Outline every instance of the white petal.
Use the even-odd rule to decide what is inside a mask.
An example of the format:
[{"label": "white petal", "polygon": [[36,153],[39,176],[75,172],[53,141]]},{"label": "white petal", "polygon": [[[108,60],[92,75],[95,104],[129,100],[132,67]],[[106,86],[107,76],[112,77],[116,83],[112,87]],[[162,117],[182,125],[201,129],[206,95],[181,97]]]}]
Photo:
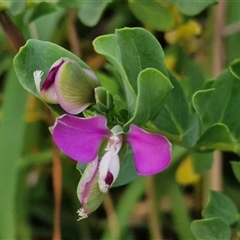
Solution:
[{"label": "white petal", "polygon": [[43,72],[44,71],[38,70],[33,72],[34,80],[38,93],[40,93],[40,88],[42,78],[41,80],[41,78],[43,74]]},{"label": "white petal", "polygon": [[98,180],[100,190],[103,192],[107,192],[116,179],[119,173],[120,167],[119,157],[118,157],[117,153],[112,146],[109,151],[107,151],[100,162],[99,169],[99,182]]}]

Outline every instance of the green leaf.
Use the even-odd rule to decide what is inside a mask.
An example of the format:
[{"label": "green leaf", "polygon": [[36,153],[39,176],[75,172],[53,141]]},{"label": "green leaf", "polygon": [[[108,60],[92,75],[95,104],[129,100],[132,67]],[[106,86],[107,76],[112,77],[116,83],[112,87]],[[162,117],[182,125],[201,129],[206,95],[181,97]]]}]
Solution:
[{"label": "green leaf", "polygon": [[127,104],[127,108],[129,113],[129,118],[133,117],[135,113],[136,103],[136,95],[138,88],[137,84],[137,80],[139,73],[143,70],[147,68],[154,68],[160,71],[163,75],[168,76],[164,61],[164,54],[162,48],[158,42],[151,33],[144,29],[138,28],[125,28],[118,30],[113,34],[102,36],[95,39],[93,43],[96,52],[97,52],[104,56],[114,67],[121,77],[119,83],[122,88],[124,93],[123,100],[126,100]]},{"label": "green leaf", "polygon": [[218,149],[220,150],[227,151],[238,152],[239,150],[239,145],[237,141],[232,135],[227,126],[221,123],[218,123],[213,125],[204,132],[196,143],[195,148],[199,149],[202,151]]},{"label": "green leaf", "polygon": [[231,73],[236,77],[240,79],[240,59],[235,59],[237,60],[233,60],[235,61],[231,64],[230,69]]},{"label": "green leaf", "polygon": [[159,129],[161,133],[165,135],[172,141],[177,142],[186,141],[187,145],[188,138],[187,140],[187,135],[191,136],[189,141],[193,144],[195,137],[191,135],[191,127],[196,133],[197,126],[194,126],[194,119],[190,119],[192,118],[190,114],[187,100],[182,88],[176,79],[173,75],[169,74],[171,82],[174,87],[169,97],[166,101],[166,103],[159,114],[153,122],[153,125]]},{"label": "green leaf", "polygon": [[[24,1],[11,1],[11,4],[9,10],[12,15],[17,15],[23,13],[24,9],[25,11],[26,5],[26,0],[22,0]],[[8,1],[3,1],[6,2]]]},{"label": "green leaf", "polygon": [[[240,113],[239,109],[240,101],[240,79],[234,76],[229,68],[224,71],[221,74],[211,85],[211,89],[207,90],[203,90],[198,92],[194,95],[193,102],[193,106],[198,114],[199,118],[203,125],[204,132],[207,128],[211,133],[216,127],[209,129],[213,124],[220,123],[224,125],[218,125],[217,124],[217,128],[221,128],[221,142],[226,138],[226,144],[232,143],[238,141],[239,144],[240,138]],[[239,147],[235,146],[236,147],[230,146],[231,151],[236,151],[234,152],[239,153]],[[214,136],[211,137],[214,139]]]},{"label": "green leaf", "polygon": [[[77,61],[80,65],[80,66],[84,68],[89,69],[89,67],[76,56],[70,52],[63,48],[53,43],[36,40],[27,40],[27,44],[23,46],[15,57],[13,62],[17,76],[22,86],[28,91],[32,93],[36,96],[39,97],[34,81],[33,72],[37,70],[41,70],[44,72],[43,79],[45,78],[50,68],[54,62],[62,57],[67,57]],[[47,104],[51,109],[61,114],[64,112],[58,104]]]},{"label": "green leaf", "polygon": [[200,220],[195,220],[192,222],[190,227],[192,232],[194,236],[197,240],[230,240],[231,238],[231,232],[230,228],[227,224],[222,218],[217,217],[215,218],[206,219]]},{"label": "green leaf", "polygon": [[117,41],[117,37],[113,33],[108,35],[98,37],[93,41],[93,45],[96,52],[104,56],[114,67],[121,77],[121,81],[118,82],[119,84],[122,88],[124,92],[124,94],[123,99],[127,101],[128,110],[131,117],[134,114],[136,102],[136,94],[135,94],[133,89],[128,80],[128,78],[124,69],[122,65],[121,59],[121,55]]},{"label": "green leaf", "polygon": [[[55,12],[53,12],[50,14],[45,15],[42,17],[37,18],[34,22],[35,29],[34,36],[36,35],[37,39],[41,39],[43,41],[49,41],[53,39],[56,39],[57,42],[59,38],[63,33],[60,32],[64,31],[64,26],[61,30],[57,28],[59,23],[64,17],[66,13],[65,10],[65,9],[60,8],[56,8]],[[27,22],[28,21],[27,19],[28,15],[26,14],[24,20],[25,18]],[[58,29],[56,35],[55,29]]]},{"label": "green leaf", "polygon": [[174,0],[174,2],[178,9],[184,14],[189,15],[191,16],[196,15],[203,11],[206,8],[213,4],[217,3],[219,1],[215,0],[200,1],[198,0],[186,1],[178,0]]},{"label": "green leaf", "polygon": [[185,74],[184,78],[181,79],[180,83],[183,88],[184,92],[186,93],[187,99],[191,100],[194,93],[201,89],[202,89],[205,79],[205,77],[203,73],[203,69],[202,66],[195,61],[191,60],[182,53],[180,54],[183,55],[179,61],[181,61],[182,66],[182,70]]},{"label": "green leaf", "polygon": [[170,30],[173,25],[174,21],[173,16],[170,10],[162,5],[163,4],[158,1],[148,0],[149,1],[133,0],[128,0],[130,9],[137,19],[138,19],[147,26],[150,27],[155,30],[162,31]]},{"label": "green leaf", "polygon": [[195,110],[198,115],[199,119],[206,124],[209,120],[209,118],[207,110],[208,101],[211,96],[211,95],[215,89],[210,88],[212,89],[201,90],[197,91],[193,96],[193,106]]},{"label": "green leaf", "polygon": [[234,174],[238,181],[240,182],[240,162],[238,162],[232,161],[231,164]]},{"label": "green leaf", "polygon": [[153,121],[159,113],[164,104],[167,97],[173,88],[171,83],[166,76],[165,76],[160,72],[152,68],[148,68],[142,71],[141,71],[138,77],[138,90],[136,110],[133,117],[130,121],[126,123],[124,127],[126,127],[133,123],[139,126],[143,126],[145,124],[149,121]]},{"label": "green leaf", "polygon": [[31,13],[28,17],[27,19],[27,23],[31,23],[32,22],[40,17],[44,16],[48,14],[52,13],[56,11],[56,9],[55,5],[54,5],[50,3],[44,2],[40,2],[37,6],[33,8]]},{"label": "green leaf", "polygon": [[220,217],[224,219],[228,225],[230,225],[234,223],[238,220],[238,210],[236,206],[231,199],[222,193],[210,190],[210,196],[206,207],[205,208],[202,212],[202,217],[207,218]]},{"label": "green leaf", "polygon": [[89,0],[85,0],[80,9],[78,15],[79,19],[87,26],[92,27],[96,25],[100,19],[101,16],[108,4],[112,2],[112,0],[101,0],[95,1]]},{"label": "green leaf", "polygon": [[160,71],[164,75],[168,77],[168,73],[166,69],[165,64],[164,53],[161,46],[155,37],[151,33],[146,30],[142,28],[124,28],[122,29],[116,30],[117,41],[119,46],[120,52],[121,62],[124,69],[127,75],[128,79],[136,93],[137,91],[137,82],[138,74],[143,70],[147,68],[154,68]]},{"label": "green leaf", "polygon": [[211,169],[213,162],[214,158],[213,157],[213,153],[197,153],[195,151],[192,155],[193,163],[194,172],[198,174],[200,174],[206,171]]},{"label": "green leaf", "polygon": [[106,112],[113,107],[113,100],[112,96],[104,87],[100,86],[94,89],[95,93],[96,104],[99,110],[104,113],[105,112]]},{"label": "green leaf", "polygon": [[116,187],[128,184],[130,182],[139,177],[139,174],[136,172],[134,162],[132,153],[127,153],[125,157],[121,161],[121,165],[119,174],[116,180],[113,185],[113,187]]}]

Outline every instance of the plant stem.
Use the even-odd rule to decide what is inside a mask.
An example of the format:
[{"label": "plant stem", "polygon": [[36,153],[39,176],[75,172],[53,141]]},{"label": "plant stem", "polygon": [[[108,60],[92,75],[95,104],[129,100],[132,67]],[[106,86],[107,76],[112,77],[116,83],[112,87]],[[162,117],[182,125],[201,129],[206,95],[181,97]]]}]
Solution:
[{"label": "plant stem", "polygon": [[[225,25],[225,19],[226,1],[220,1],[217,6],[215,10],[214,33],[213,46],[213,76],[215,77],[219,75],[222,70],[224,66],[225,55],[224,46],[223,32]],[[214,161],[211,173],[211,189],[218,191],[222,191],[222,156],[221,152],[215,150],[214,155]]]},{"label": "plant stem", "polygon": [[148,176],[150,177],[146,177],[146,182],[147,186],[146,188],[146,192],[148,199],[148,209],[149,209],[148,213],[149,227],[150,231],[151,239],[155,239],[155,240],[159,239],[163,239],[162,235],[161,237],[160,224],[158,220],[158,211],[156,199],[155,188],[154,176]]},{"label": "plant stem", "polygon": [[[60,156],[59,157],[60,152],[57,146],[53,140],[52,138],[53,163],[53,177],[52,182],[53,180],[54,200],[54,217],[53,222],[54,220],[53,227],[54,225],[53,234],[53,240],[61,240],[61,224],[60,220],[61,216],[61,204],[62,184],[62,168]],[[46,107],[45,108],[47,119],[47,121],[50,126],[53,125],[54,119],[51,111]]]},{"label": "plant stem", "polygon": [[104,208],[106,212],[107,216],[108,226],[109,224],[109,229],[111,233],[112,237],[112,239],[119,239],[119,225],[118,221],[114,208],[112,200],[110,194],[108,193],[105,198],[103,202]]},{"label": "plant stem", "polygon": [[[134,206],[142,195],[143,195],[145,189],[146,183],[145,185],[145,180],[142,176],[137,179],[129,184],[117,205],[116,210],[116,215],[118,219],[119,227],[119,237],[118,239],[122,239],[121,236],[123,233],[123,231],[129,222],[128,219],[130,218],[131,212]],[[110,230],[106,228],[105,232],[103,234],[102,240],[111,239],[111,235]],[[118,240],[117,239],[113,239],[116,240]]]},{"label": "plant stem", "polygon": [[81,57],[81,50],[79,46],[79,40],[77,34],[75,23],[77,18],[76,16],[77,12],[75,9],[70,9],[67,11],[68,23],[68,37],[70,45],[71,50],[76,56]]},{"label": "plant stem", "polygon": [[60,222],[61,212],[61,204],[62,184],[62,170],[61,161],[59,156],[59,152],[58,148],[54,142],[52,143],[53,149],[53,178],[54,198],[55,205],[54,214],[54,223],[53,240],[61,240],[61,226]]},{"label": "plant stem", "polygon": [[179,188],[179,187],[175,181],[172,181],[172,182],[169,187],[169,194],[171,202],[172,212],[174,219],[174,225],[176,226],[176,230],[180,239],[186,240],[189,239],[194,239],[191,233],[190,228],[190,219],[189,214],[184,197]]},{"label": "plant stem", "polygon": [[15,52],[18,52],[19,48],[25,44],[25,42],[24,38],[21,33],[17,28],[12,22],[8,16],[3,10],[1,13],[0,11],[0,23],[5,34],[12,46]]}]

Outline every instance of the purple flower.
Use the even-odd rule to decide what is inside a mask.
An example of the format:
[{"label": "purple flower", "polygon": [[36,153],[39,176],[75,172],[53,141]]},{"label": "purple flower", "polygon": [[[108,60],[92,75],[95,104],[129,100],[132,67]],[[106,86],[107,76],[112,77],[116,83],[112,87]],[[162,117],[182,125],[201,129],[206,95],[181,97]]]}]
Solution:
[{"label": "purple flower", "polygon": [[[132,149],[136,171],[141,175],[151,175],[162,171],[169,165],[171,157],[171,145],[167,139],[162,135],[149,133],[135,125],[131,125],[129,132],[124,134],[123,131],[119,133],[114,133],[107,128],[107,119],[103,116],[98,116],[91,118],[80,118],[69,115],[64,115],[56,119],[55,125],[52,128],[52,132],[54,140],[61,150],[66,154],[75,160],[84,163],[89,163],[98,157],[98,152],[101,144],[104,139],[108,139],[108,145],[106,149],[106,152],[101,161],[105,163],[103,168],[100,162],[100,175],[107,169],[109,170],[103,174],[107,178],[109,173],[108,171],[114,168],[119,160],[117,155],[121,147],[122,142],[128,142]],[[114,169],[112,174],[114,179],[117,172]]]},{"label": "purple flower", "polygon": [[[158,134],[149,133],[135,125],[130,125],[130,130],[125,134],[119,124],[110,130],[107,127],[107,119],[103,116],[98,116],[91,118],[81,118],[66,114],[57,119],[54,125],[51,129],[54,141],[62,151],[70,157],[77,161],[88,164],[80,181],[77,192],[82,208],[78,210],[79,220],[86,217],[99,206],[100,202],[104,198],[105,194],[117,178],[120,168],[120,163],[118,154],[121,148],[123,142],[127,142],[131,146],[133,154],[136,171],[141,175],[151,175],[163,171],[169,165],[171,158],[171,144],[165,137]],[[100,146],[105,139],[107,143],[101,158],[99,151]]]},{"label": "purple flower", "polygon": [[77,114],[85,110],[90,104],[95,103],[94,89],[99,85],[98,81],[96,77],[93,72],[87,69],[83,69],[77,62],[71,59],[67,58],[59,58],[51,67],[44,82],[42,83],[42,79],[43,72],[40,70],[33,72],[35,84],[40,97],[44,102],[55,104],[59,104],[67,112],[73,114]]}]

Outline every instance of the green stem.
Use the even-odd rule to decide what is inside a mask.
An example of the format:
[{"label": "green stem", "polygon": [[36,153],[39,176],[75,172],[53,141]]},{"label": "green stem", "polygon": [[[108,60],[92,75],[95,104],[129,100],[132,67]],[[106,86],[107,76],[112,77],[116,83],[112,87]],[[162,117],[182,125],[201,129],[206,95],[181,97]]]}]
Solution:
[{"label": "green stem", "polygon": [[[134,206],[144,192],[145,188],[145,179],[141,177],[140,177],[134,181],[130,184],[129,184],[121,198],[116,208],[116,215],[118,219],[119,227],[119,239],[122,239],[120,235],[124,232],[123,231],[128,224],[129,222],[126,220],[130,218],[129,217]],[[111,239],[113,239],[111,235],[110,231],[107,227],[104,233],[103,232],[102,240]]]},{"label": "green stem", "polygon": [[151,239],[155,239],[155,240],[159,239],[163,239],[163,237],[161,235],[161,228],[158,216],[158,203],[156,195],[155,180],[154,176],[149,176],[146,178],[147,184],[146,191],[148,198],[148,209],[149,207],[148,218],[149,228]]},{"label": "green stem", "polygon": [[190,230],[190,224],[191,222],[185,200],[183,194],[182,194],[178,185],[175,181],[172,181],[171,185],[170,183],[169,194],[171,202],[172,212],[174,220],[174,224],[179,237],[179,239],[184,239],[182,240],[190,239],[194,239],[192,234]]}]

